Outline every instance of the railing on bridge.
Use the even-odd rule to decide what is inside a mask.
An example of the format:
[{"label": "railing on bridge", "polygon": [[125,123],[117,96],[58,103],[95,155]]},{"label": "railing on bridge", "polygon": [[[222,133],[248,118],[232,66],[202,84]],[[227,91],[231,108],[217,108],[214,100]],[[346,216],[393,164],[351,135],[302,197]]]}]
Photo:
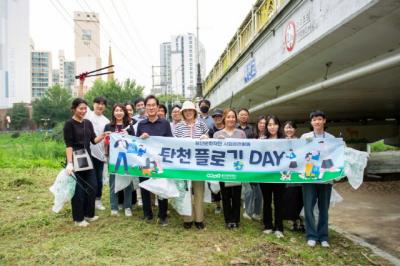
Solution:
[{"label": "railing on bridge", "polygon": [[204,81],[203,90],[203,95],[206,95],[224,75],[241,55],[245,52],[254,39],[265,29],[266,25],[270,22],[272,17],[280,11],[290,0],[258,0],[251,11],[245,19],[235,35],[231,40],[226,48]]}]

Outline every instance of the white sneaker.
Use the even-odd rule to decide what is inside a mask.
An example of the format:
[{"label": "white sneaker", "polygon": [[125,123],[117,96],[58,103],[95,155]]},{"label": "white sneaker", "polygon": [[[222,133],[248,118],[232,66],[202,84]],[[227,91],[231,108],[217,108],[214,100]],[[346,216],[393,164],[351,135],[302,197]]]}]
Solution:
[{"label": "white sneaker", "polygon": [[266,229],[262,232],[265,234],[270,234],[274,231],[271,229]]},{"label": "white sneaker", "polygon": [[245,212],[243,212],[243,218],[251,220],[251,217]]},{"label": "white sneaker", "polygon": [[85,217],[84,219],[88,222],[93,222],[98,220],[99,218],[99,216],[95,216],[91,217]]},{"label": "white sneaker", "polygon": [[102,204],[101,200],[97,200],[96,199],[95,204],[96,209],[101,210],[105,210],[105,208]]},{"label": "white sneaker", "polygon": [[132,212],[130,208],[126,208],[125,211],[125,216],[127,217],[131,217],[132,216]]},{"label": "white sneaker", "polygon": [[326,241],[322,241],[321,244],[321,246],[325,248],[329,248],[330,246],[328,242]]},{"label": "white sneaker", "polygon": [[257,221],[261,221],[262,219],[261,215],[254,214],[253,213],[252,218]]},{"label": "white sneaker", "polygon": [[315,247],[316,243],[316,241],[314,240],[308,240],[307,243],[308,246],[311,247]]},{"label": "white sneaker", "polygon": [[117,210],[111,210],[111,216],[119,216],[119,214]]},{"label": "white sneaker", "polygon": [[275,233],[274,233],[277,238],[279,239],[284,237],[283,233],[280,231],[275,231]]},{"label": "white sneaker", "polygon": [[75,220],[75,225],[79,227],[86,227],[90,224],[85,220],[84,220],[80,222],[76,222]]}]

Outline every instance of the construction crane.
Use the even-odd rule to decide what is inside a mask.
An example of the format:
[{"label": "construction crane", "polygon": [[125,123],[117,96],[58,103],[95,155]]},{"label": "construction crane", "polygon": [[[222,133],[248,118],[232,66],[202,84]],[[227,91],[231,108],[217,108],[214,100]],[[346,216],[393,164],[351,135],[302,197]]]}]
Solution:
[{"label": "construction crane", "polygon": [[81,73],[81,74],[75,76],[75,79],[79,79],[79,84],[78,97],[83,97],[83,88],[84,82],[87,77],[99,76],[103,75],[112,74],[115,72],[113,71],[111,71],[103,73],[95,73],[97,72],[114,67],[114,65],[109,65],[109,66],[98,69],[92,71],[86,72]]}]

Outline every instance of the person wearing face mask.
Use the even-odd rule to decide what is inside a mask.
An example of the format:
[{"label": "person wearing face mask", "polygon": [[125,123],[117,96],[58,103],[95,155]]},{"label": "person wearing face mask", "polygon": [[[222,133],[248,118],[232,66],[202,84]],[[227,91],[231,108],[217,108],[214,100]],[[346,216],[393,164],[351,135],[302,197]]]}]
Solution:
[{"label": "person wearing face mask", "polygon": [[135,132],[137,129],[137,127],[140,121],[147,119],[145,105],[144,100],[141,96],[134,101],[135,112],[137,113],[132,117],[138,122],[134,125]]},{"label": "person wearing face mask", "polygon": [[214,124],[214,122],[211,116],[209,116],[209,112],[211,105],[210,101],[205,99],[201,99],[199,103],[200,112],[199,119],[202,121],[207,125],[208,129],[212,129]]},{"label": "person wearing face mask", "polygon": [[[106,161],[104,146],[104,142],[102,142],[95,145],[91,144],[90,146],[93,165],[96,177],[97,183],[97,188],[95,205],[96,209],[101,210],[106,210],[101,201],[103,186],[103,176],[104,164]],[[93,99],[93,111],[87,111],[85,118],[92,122],[95,133],[99,135],[104,132],[104,128],[106,124],[107,124],[111,121],[103,115],[107,105],[107,101],[103,96],[99,96]]]}]

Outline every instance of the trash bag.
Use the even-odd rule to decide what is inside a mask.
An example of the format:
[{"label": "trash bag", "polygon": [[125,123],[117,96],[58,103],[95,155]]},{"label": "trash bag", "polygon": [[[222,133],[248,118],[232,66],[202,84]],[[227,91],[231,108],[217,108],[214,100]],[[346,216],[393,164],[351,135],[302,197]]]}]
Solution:
[{"label": "trash bag", "polygon": [[211,193],[212,193],[210,188],[207,183],[208,182],[204,182],[204,194],[203,201],[206,203],[212,203],[212,197]]},{"label": "trash bag", "polygon": [[179,197],[179,191],[176,184],[173,180],[166,178],[151,178],[139,184],[140,187],[145,189],[157,195],[159,199],[166,199]]},{"label": "trash bag", "polygon": [[179,192],[179,196],[170,200],[170,202],[173,208],[181,215],[188,216],[192,215],[192,199],[191,186],[191,182],[187,180],[174,180],[174,181]]},{"label": "trash bag", "polygon": [[358,189],[361,185],[363,181],[364,174],[364,170],[367,165],[369,154],[366,152],[359,151],[351,148],[345,147],[344,156],[344,173],[347,177],[350,184],[354,189]]},{"label": "trash bag", "polygon": [[62,169],[57,176],[53,184],[49,189],[49,190],[54,196],[54,203],[52,209],[53,212],[57,213],[63,208],[64,204],[70,201],[74,195],[75,191],[76,183],[76,178],[68,175],[65,169]]},{"label": "trash bag", "polygon": [[210,189],[213,194],[218,194],[216,193],[220,192],[220,187],[219,182],[215,181],[207,181],[207,183]]},{"label": "trash bag", "polygon": [[131,184],[133,183],[133,181],[134,177],[132,176],[125,175],[121,175],[115,174],[115,186],[114,193],[119,193],[117,192],[121,191],[127,187]]},{"label": "trash bag", "polygon": [[102,173],[103,181],[103,186],[108,185],[109,183],[109,176],[108,167],[108,163],[106,163],[108,162],[104,163],[103,174]]}]

